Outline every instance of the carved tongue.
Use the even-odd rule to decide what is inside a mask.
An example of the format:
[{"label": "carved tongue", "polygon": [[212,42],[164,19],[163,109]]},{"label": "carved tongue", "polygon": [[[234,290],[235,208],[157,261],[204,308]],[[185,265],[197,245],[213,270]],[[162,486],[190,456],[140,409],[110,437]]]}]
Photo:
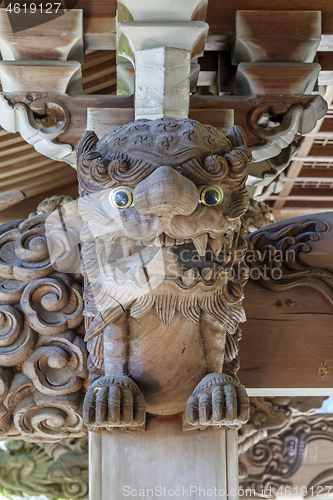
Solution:
[{"label": "carved tongue", "polygon": [[177,277],[181,276],[181,269],[178,261],[176,257],[170,248],[162,247],[152,261],[147,264],[146,268],[150,279],[154,276]]},{"label": "carved tongue", "polygon": [[208,240],[208,234],[206,233],[204,233],[194,238],[193,239],[193,243],[196,249],[200,256],[204,257],[206,253],[206,249]]}]

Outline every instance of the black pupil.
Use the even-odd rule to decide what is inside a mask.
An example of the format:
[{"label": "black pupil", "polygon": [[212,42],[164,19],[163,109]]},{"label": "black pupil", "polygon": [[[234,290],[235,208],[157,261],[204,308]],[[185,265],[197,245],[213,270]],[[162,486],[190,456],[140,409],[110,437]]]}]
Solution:
[{"label": "black pupil", "polygon": [[115,205],[118,207],[123,207],[128,205],[129,201],[129,194],[124,191],[117,191],[119,192],[115,193],[114,198]]},{"label": "black pupil", "polygon": [[220,196],[218,192],[214,189],[208,189],[204,194],[204,200],[207,205],[214,205],[218,203],[220,199]]}]

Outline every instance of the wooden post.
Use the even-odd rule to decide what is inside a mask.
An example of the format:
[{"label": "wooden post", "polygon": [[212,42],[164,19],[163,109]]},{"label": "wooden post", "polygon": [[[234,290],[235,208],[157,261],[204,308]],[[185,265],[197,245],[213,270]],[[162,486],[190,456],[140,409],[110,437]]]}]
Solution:
[{"label": "wooden post", "polygon": [[180,419],[161,419],[157,418],[148,422],[146,433],[125,433],[119,430],[89,433],[90,473],[90,500],[116,500],[127,498],[143,497],[147,500],[154,500],[158,495],[164,498],[190,498],[195,500],[205,496],[217,500],[236,500],[238,496],[238,432],[233,429],[209,429],[205,431],[182,432]]}]

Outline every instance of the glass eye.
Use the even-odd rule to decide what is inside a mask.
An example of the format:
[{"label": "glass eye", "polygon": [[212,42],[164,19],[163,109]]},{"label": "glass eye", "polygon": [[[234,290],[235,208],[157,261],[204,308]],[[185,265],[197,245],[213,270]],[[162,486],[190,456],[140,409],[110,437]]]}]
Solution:
[{"label": "glass eye", "polygon": [[119,187],[112,191],[110,195],[110,200],[111,202],[116,208],[123,209],[129,208],[132,205],[133,201],[133,195],[131,189],[126,187]]},{"label": "glass eye", "polygon": [[222,190],[218,187],[214,186],[206,186],[201,190],[200,195],[200,201],[203,205],[208,206],[215,206],[221,203],[221,202],[223,198],[223,194]]}]

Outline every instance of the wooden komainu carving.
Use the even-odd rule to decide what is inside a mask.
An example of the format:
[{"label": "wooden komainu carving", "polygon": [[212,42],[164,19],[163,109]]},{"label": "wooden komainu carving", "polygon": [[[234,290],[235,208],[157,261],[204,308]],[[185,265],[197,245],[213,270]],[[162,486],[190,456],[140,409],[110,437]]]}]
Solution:
[{"label": "wooden komainu carving", "polygon": [[226,136],[219,130],[188,119],[179,121],[165,118],[152,121],[140,120],[119,127],[99,140],[94,132],[87,132],[78,147],[78,173],[80,190],[79,209],[83,222],[81,234],[83,271],[85,278],[86,339],[89,352],[88,368],[91,374],[84,404],[84,420],[91,429],[118,427],[144,429],[146,412],[157,415],[172,415],[183,412],[184,429],[226,425],[238,429],[248,418],[249,405],[246,392],[236,376],[239,365],[238,351],[241,334],[238,324],[246,319],[241,303],[248,272],[243,262],[247,246],[241,219],[249,203],[245,185],[251,155],[241,129],[234,126]]}]

